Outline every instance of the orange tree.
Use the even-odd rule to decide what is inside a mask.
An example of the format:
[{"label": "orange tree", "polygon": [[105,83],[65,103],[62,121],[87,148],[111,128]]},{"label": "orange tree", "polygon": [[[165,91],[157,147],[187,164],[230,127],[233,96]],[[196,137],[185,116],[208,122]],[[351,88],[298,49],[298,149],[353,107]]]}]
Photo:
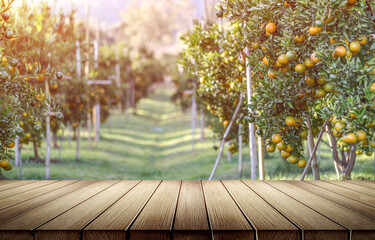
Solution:
[{"label": "orange tree", "polygon": [[[219,12],[240,25],[243,38],[241,45],[251,50],[248,57],[256,87],[252,106],[253,114],[249,116],[258,126],[260,136],[267,141],[267,151],[274,152],[276,147],[280,149],[282,156],[292,163],[304,168],[307,162],[303,158],[303,141],[307,136],[308,129],[317,134],[328,118],[328,132],[332,138],[332,149],[333,157],[342,173],[344,179],[349,178],[357,155],[364,151],[370,156],[374,149],[374,121],[375,117],[374,106],[374,55],[375,43],[369,39],[375,28],[374,17],[375,3],[371,1],[326,0],[322,1],[310,1],[258,0],[254,1],[232,0],[222,0],[219,6]],[[316,162],[313,166],[314,178],[319,179],[319,170]],[[306,121],[311,119],[311,128],[306,127]],[[341,157],[337,154],[337,150],[341,150]]]},{"label": "orange tree", "polygon": [[[214,25],[210,26],[205,29],[196,22],[193,31],[183,34],[181,38],[185,46],[184,50],[180,55],[180,62],[187,73],[194,79],[192,85],[196,85],[195,93],[199,102],[204,105],[211,114],[209,117],[209,127],[211,127],[219,139],[222,139],[225,131],[234,113],[239,100],[239,93],[247,88],[243,83],[245,66],[240,63],[239,57],[238,41],[237,39],[242,37],[238,33],[238,24],[233,25],[227,33],[224,33],[220,30],[218,25]],[[238,124],[235,124],[228,135],[227,140],[231,140],[232,144],[228,147],[233,154],[237,149]],[[247,112],[247,106],[242,106],[237,117],[237,123],[243,119]],[[248,133],[245,132],[243,140],[248,142]]]},{"label": "orange tree", "polygon": [[[20,124],[20,116],[26,117],[31,112],[38,110],[38,105],[48,112],[53,111],[57,112],[58,108],[54,106],[53,101],[49,98],[43,98],[42,93],[33,87],[27,80],[43,77],[55,77],[56,71],[51,68],[42,73],[39,68],[33,71],[29,71],[27,66],[21,64],[21,57],[26,53],[26,49],[19,47],[18,43],[22,40],[17,28],[15,28],[14,17],[10,12],[11,5],[14,1],[10,0],[1,2],[1,17],[0,22],[1,26],[0,41],[2,60],[0,64],[0,105],[1,109],[0,116],[0,166],[4,169],[9,171],[12,167],[10,161],[14,159],[12,147],[15,148],[15,139],[17,135],[21,137],[25,132],[22,124]],[[38,124],[38,119],[31,119],[35,128],[42,128]],[[29,26],[27,23],[24,27]],[[60,115],[59,111],[57,114]]]}]

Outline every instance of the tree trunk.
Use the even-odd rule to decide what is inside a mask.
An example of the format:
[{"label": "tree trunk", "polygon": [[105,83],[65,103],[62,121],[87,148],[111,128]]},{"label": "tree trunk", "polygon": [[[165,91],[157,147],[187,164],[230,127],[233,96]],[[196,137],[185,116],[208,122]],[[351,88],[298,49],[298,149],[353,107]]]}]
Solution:
[{"label": "tree trunk", "polygon": [[[306,122],[308,129],[308,146],[310,154],[310,157],[315,146],[314,143],[314,139],[313,134],[310,117],[308,113]],[[316,155],[312,158],[311,166],[314,179],[315,180],[320,180],[320,176],[318,163],[317,160]],[[319,144],[318,142],[317,144]]]},{"label": "tree trunk", "polygon": [[37,142],[35,141],[33,141],[34,156],[35,161],[38,161],[40,158],[38,151],[38,149]]},{"label": "tree trunk", "polygon": [[53,132],[53,137],[52,135],[53,143],[53,148],[58,149],[59,147],[57,141],[57,133],[55,132]]},{"label": "tree trunk", "polygon": [[356,147],[354,146],[351,147],[350,155],[348,155],[347,160],[347,165],[344,171],[343,172],[343,180],[350,180],[351,178],[351,173],[354,167],[356,159]]}]

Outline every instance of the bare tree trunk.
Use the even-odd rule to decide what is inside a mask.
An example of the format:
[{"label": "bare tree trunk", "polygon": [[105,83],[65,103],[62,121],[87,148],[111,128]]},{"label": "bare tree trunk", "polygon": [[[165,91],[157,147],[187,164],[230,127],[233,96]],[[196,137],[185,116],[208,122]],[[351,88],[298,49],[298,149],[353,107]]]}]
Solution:
[{"label": "bare tree trunk", "polygon": [[258,159],[259,175],[259,180],[264,180],[264,174],[265,176],[264,167],[264,153],[263,149],[264,141],[262,141],[261,137],[258,137]]},{"label": "bare tree trunk", "polygon": [[38,150],[37,142],[34,140],[33,142],[34,156],[35,161],[39,160],[40,158]]},{"label": "bare tree trunk", "polygon": [[238,162],[239,166],[238,164],[239,176],[239,180],[242,176],[243,169],[242,166],[243,162],[242,155],[242,125],[240,122],[238,129],[238,142],[239,158]]},{"label": "bare tree trunk", "polygon": [[[314,179],[315,180],[320,180],[319,166],[318,165],[317,159],[315,154],[312,154],[312,152],[315,146],[314,145],[314,139],[313,134],[310,117],[308,112],[306,122],[306,124],[308,128],[308,146],[310,153],[310,157],[313,156],[311,164],[312,171]],[[324,133],[324,129],[322,129],[321,132],[323,131]],[[319,142],[316,143],[319,145]]]},{"label": "bare tree trunk", "polygon": [[[335,149],[332,148],[334,148],[332,142],[330,134],[331,127],[329,125],[329,123],[326,127],[327,137],[330,149],[331,149],[332,154],[333,154],[334,149],[336,151],[336,155],[338,158],[337,151],[337,146],[335,146]],[[335,169],[335,170],[337,177],[338,181],[340,179],[340,175],[337,164],[336,160],[333,160],[334,165]]]},{"label": "bare tree trunk", "polygon": [[54,131],[52,136],[53,142],[53,148],[58,149],[59,147],[57,141],[57,133],[55,132]]},{"label": "bare tree trunk", "polygon": [[342,175],[343,180],[350,180],[351,178],[351,173],[354,167],[356,159],[356,148],[355,146],[351,146],[351,148],[350,155],[348,155],[347,160],[347,165],[344,171],[343,172],[343,177]]},{"label": "bare tree trunk", "polygon": [[77,143],[76,148],[76,161],[79,161],[80,159],[80,124],[79,124],[76,129],[77,131],[77,138],[76,145]]},{"label": "bare tree trunk", "polygon": [[201,136],[201,140],[204,140],[205,136],[204,137],[205,121],[205,117],[204,110],[205,109],[201,108],[200,113],[200,124]]}]

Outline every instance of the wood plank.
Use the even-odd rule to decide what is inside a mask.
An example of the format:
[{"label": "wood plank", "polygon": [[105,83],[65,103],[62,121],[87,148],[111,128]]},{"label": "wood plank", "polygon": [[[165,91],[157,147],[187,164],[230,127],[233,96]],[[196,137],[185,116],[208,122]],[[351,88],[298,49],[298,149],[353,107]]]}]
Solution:
[{"label": "wood plank", "polygon": [[151,181],[147,180],[141,182],[120,199],[108,209],[99,216],[92,222],[88,226],[83,229],[83,240],[95,240],[100,239],[104,240],[115,239],[125,239],[126,235],[126,230],[128,230],[131,224],[147,202],[162,181],[156,180]]},{"label": "wood plank", "polygon": [[2,222],[15,216],[30,210],[34,208],[44,204],[58,198],[75,191],[81,188],[93,183],[93,181],[80,181],[59,189],[55,191],[49,192],[45,194],[12,206],[4,209],[0,211],[0,222]]},{"label": "wood plank", "polygon": [[24,233],[28,231],[32,231],[39,226],[46,222],[88,199],[109,187],[117,182],[117,181],[110,180],[96,182],[71,193],[40,206],[33,209],[10,219],[0,224],[0,232],[6,237],[7,232],[17,230],[23,238]]},{"label": "wood plank", "polygon": [[310,184],[312,184],[330,191],[347,197],[361,202],[369,205],[373,207],[375,207],[375,198],[372,197],[358,192],[355,192],[349,189],[339,187],[339,186],[323,181],[316,181],[311,180],[307,181],[304,181]]},{"label": "wood plank", "polygon": [[[0,185],[0,191],[2,191],[9,190],[7,189],[12,189],[22,186],[30,184],[34,182],[36,182],[36,180],[19,180],[8,184]],[[0,192],[0,197],[2,193]]]},{"label": "wood plank", "polygon": [[152,239],[169,240],[176,208],[180,187],[181,181],[168,180],[170,181],[163,181],[157,189],[143,209],[138,216],[132,225],[129,230],[129,240],[138,239],[143,240]]},{"label": "wood plank", "polygon": [[4,191],[0,192],[0,200],[5,198],[29,191],[35,189],[37,189],[46,185],[48,185],[59,181],[55,180],[42,180],[44,181],[39,181],[33,182],[30,184],[25,185],[17,187],[13,189],[9,189],[6,191]]},{"label": "wood plank", "polygon": [[375,189],[375,181],[373,182],[366,181],[360,180],[346,180],[342,182],[349,182],[353,184],[355,184],[366,187],[373,189]]},{"label": "wood plank", "polygon": [[351,231],[352,239],[369,239],[373,236],[375,236],[375,220],[365,216],[350,209],[342,206],[336,203],[316,195],[298,187],[283,181],[267,181],[266,183],[272,186],[307,206],[319,212],[323,215],[333,220]]},{"label": "wood plank", "polygon": [[261,197],[302,230],[303,239],[307,240],[324,239],[330,240],[343,239],[347,240],[348,230],[339,225],[331,220],[310,208],[278,190],[262,181],[252,181],[248,180],[243,182],[259,195]]},{"label": "wood plank", "polygon": [[18,181],[19,180],[0,180],[0,185],[3,185]]},{"label": "wood plank", "polygon": [[239,206],[256,231],[257,239],[261,240],[264,239],[286,239],[293,240],[291,239],[300,240],[300,230],[287,219],[243,183],[243,182],[235,180],[224,180],[223,183],[232,197]]},{"label": "wood plank", "polygon": [[372,189],[367,187],[361,186],[354,184],[353,184],[348,181],[344,182],[343,181],[339,181],[335,180],[337,181],[324,181],[335,185],[336,185],[342,188],[344,188],[357,192],[368,195],[374,197],[375,197],[375,190]]},{"label": "wood plank", "polygon": [[304,181],[288,181],[288,183],[292,184],[313,193],[327,199],[349,208],[362,214],[372,218],[375,219],[375,208],[361,202],[352,199],[342,195],[337,194],[323,188],[307,183]]},{"label": "wood plank", "polygon": [[127,181],[120,181],[87,200],[69,210],[39,227],[35,231],[35,239],[38,240],[61,239],[73,240],[75,239],[80,240],[80,230],[93,220],[125,194],[137,184],[141,181],[139,180],[131,180]]},{"label": "wood plank", "polygon": [[188,239],[192,240],[196,239],[198,240],[211,239],[211,232],[209,227],[207,215],[206,206],[203,194],[202,186],[200,181],[182,181],[176,212],[172,234],[172,238],[175,240],[183,240]]},{"label": "wood plank", "polygon": [[207,208],[208,216],[210,222],[211,230],[213,235],[213,239],[254,239],[254,234],[253,229],[241,211],[233,200],[224,186],[220,181],[216,180],[203,180],[202,183]]},{"label": "wood plank", "polygon": [[58,181],[54,183],[29,191],[6,198],[1,200],[0,203],[0,210],[1,210],[28,200],[33,198],[44,194],[61,188],[62,187],[75,183],[78,180],[66,180],[62,181]]}]

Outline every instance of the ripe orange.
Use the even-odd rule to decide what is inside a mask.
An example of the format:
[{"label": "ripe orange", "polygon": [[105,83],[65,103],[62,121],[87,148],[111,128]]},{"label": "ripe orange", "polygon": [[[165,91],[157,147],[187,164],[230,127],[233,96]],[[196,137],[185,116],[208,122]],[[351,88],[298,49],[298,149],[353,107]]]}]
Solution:
[{"label": "ripe orange", "polygon": [[13,148],[15,145],[16,144],[12,141],[11,141],[7,143],[6,147],[9,148]]},{"label": "ripe orange", "polygon": [[367,42],[367,37],[365,36],[360,36],[358,39],[359,43],[362,45],[366,44]]},{"label": "ripe orange", "polygon": [[271,36],[272,33],[266,31],[266,36]]},{"label": "ripe orange", "polygon": [[278,62],[283,65],[284,65],[288,64],[288,60],[289,61],[286,55],[287,54],[281,54],[278,58]]},{"label": "ripe orange", "polygon": [[373,148],[375,148],[375,140],[373,140],[370,142],[370,146]]},{"label": "ripe orange", "polygon": [[298,157],[296,155],[292,155],[288,157],[287,160],[289,163],[294,164],[298,162]]},{"label": "ripe orange", "polygon": [[339,123],[336,123],[334,127],[337,132],[339,132],[346,127],[346,124],[342,122],[337,122]]},{"label": "ripe orange", "polygon": [[282,140],[282,138],[280,134],[274,134],[272,137],[272,142],[277,143],[281,142]]},{"label": "ripe orange", "polygon": [[302,74],[306,71],[306,67],[302,64],[297,64],[295,67],[295,71],[298,73]]},{"label": "ripe orange", "polygon": [[339,57],[344,57],[346,54],[346,48],[342,46],[338,46],[335,50],[335,54]]},{"label": "ripe orange", "polygon": [[276,78],[277,72],[275,69],[270,69],[268,72],[268,77],[272,78]]},{"label": "ripe orange", "polygon": [[297,59],[297,56],[295,51],[288,51],[286,54],[286,59],[287,57],[288,61],[293,61]]},{"label": "ripe orange", "polygon": [[314,67],[315,64],[314,63],[310,58],[306,58],[308,59],[305,59],[304,64],[307,68],[311,68]]},{"label": "ripe orange", "polygon": [[205,82],[205,77],[202,76],[200,79],[200,83],[204,84],[206,81]]},{"label": "ripe orange", "polygon": [[357,118],[357,116],[354,112],[350,112],[349,115],[351,118]]},{"label": "ripe orange", "polygon": [[350,5],[352,5],[356,3],[356,0],[347,0],[347,4]]},{"label": "ripe orange", "polygon": [[319,78],[315,81],[320,85],[324,85],[326,82],[326,80],[324,76],[319,76]]},{"label": "ripe orange", "polygon": [[289,116],[285,119],[285,123],[289,126],[294,126],[294,125],[296,122],[295,118],[291,116]]},{"label": "ripe orange", "polygon": [[300,118],[296,118],[295,120],[295,124],[292,126],[297,127],[298,127],[302,125],[302,119]]},{"label": "ripe orange", "polygon": [[0,167],[4,168],[4,169],[8,167],[10,163],[7,159],[2,159],[0,162]]},{"label": "ripe orange", "polygon": [[303,43],[305,40],[305,36],[303,35],[296,35],[294,41],[297,43]]},{"label": "ripe orange", "polygon": [[304,159],[299,159],[297,163],[297,165],[299,168],[303,168],[307,165],[307,161]]},{"label": "ripe orange", "polygon": [[264,57],[262,61],[265,66],[268,66],[269,65],[269,61],[267,57]]},{"label": "ripe orange", "polygon": [[323,89],[327,92],[333,92],[334,90],[334,85],[331,83],[328,82],[323,85]]},{"label": "ripe orange", "polygon": [[291,152],[294,150],[294,146],[293,146],[290,144],[288,144],[285,150],[286,151],[290,153]]},{"label": "ripe orange", "polygon": [[366,136],[366,132],[362,130],[358,130],[356,133],[358,141],[362,141],[366,140],[367,134]]},{"label": "ripe orange", "polygon": [[312,35],[317,35],[315,34],[319,33],[319,29],[316,27],[310,27],[309,29],[309,33]]},{"label": "ripe orange", "polygon": [[325,90],[320,88],[316,90],[315,96],[318,98],[322,98],[326,96],[327,94]]},{"label": "ripe orange", "polygon": [[275,24],[271,22],[272,23],[268,23],[266,26],[266,31],[270,33],[274,33],[276,30],[276,25]]},{"label": "ripe orange", "polygon": [[274,67],[279,68],[283,67],[283,65],[277,60],[274,65]]},{"label": "ripe orange", "polygon": [[337,132],[334,128],[333,133],[333,135],[336,137],[341,137],[342,135],[342,133],[341,132]]},{"label": "ripe orange", "polygon": [[261,45],[257,42],[253,42],[252,45],[253,50],[254,49],[258,49],[260,46]]},{"label": "ripe orange", "polygon": [[276,148],[274,144],[271,144],[267,145],[266,149],[268,153],[269,152],[274,152]]},{"label": "ripe orange", "polygon": [[23,114],[24,117],[27,117],[28,115],[25,111]]},{"label": "ripe orange", "polygon": [[348,144],[356,144],[358,140],[357,136],[353,133],[350,133],[346,135],[343,138],[343,142],[347,143]]},{"label": "ripe orange", "polygon": [[315,51],[313,54],[312,52],[311,59],[314,63],[317,63],[321,61],[321,59],[317,57],[317,55]]},{"label": "ripe orange", "polygon": [[289,71],[289,70],[288,66],[286,66],[280,69],[280,71],[281,73],[285,73]]},{"label": "ripe orange", "polygon": [[373,92],[375,91],[375,83],[372,83],[370,87],[370,91]]},{"label": "ripe orange", "polygon": [[287,158],[292,154],[284,150],[281,151],[281,155],[283,158]]},{"label": "ripe orange", "polygon": [[306,84],[311,86],[315,84],[315,78],[310,76],[306,76],[305,81]]},{"label": "ripe orange", "polygon": [[333,38],[330,38],[330,43],[333,44],[337,41]]},{"label": "ripe orange", "polygon": [[353,56],[353,52],[349,50],[348,50],[345,55],[346,58],[351,58]]},{"label": "ripe orange", "polygon": [[351,43],[350,44],[350,51],[354,52],[355,53],[360,51],[361,47],[360,43],[356,41]]},{"label": "ripe orange", "polygon": [[223,121],[223,125],[225,128],[229,125],[229,121],[228,120],[224,120],[226,121]]},{"label": "ripe orange", "polygon": [[282,141],[280,142],[277,144],[276,143],[276,147],[280,150],[284,150],[288,147],[286,146],[284,141]]}]

